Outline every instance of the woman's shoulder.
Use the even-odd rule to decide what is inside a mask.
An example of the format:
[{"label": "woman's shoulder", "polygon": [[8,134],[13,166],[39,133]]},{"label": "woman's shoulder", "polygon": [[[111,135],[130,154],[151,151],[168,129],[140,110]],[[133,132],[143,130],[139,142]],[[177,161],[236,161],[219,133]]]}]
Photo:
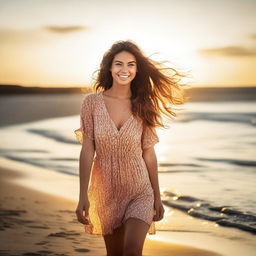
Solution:
[{"label": "woman's shoulder", "polygon": [[84,95],[82,105],[85,106],[89,106],[87,105],[93,106],[96,102],[100,93],[93,92],[89,92],[91,93],[86,93],[88,94]]}]

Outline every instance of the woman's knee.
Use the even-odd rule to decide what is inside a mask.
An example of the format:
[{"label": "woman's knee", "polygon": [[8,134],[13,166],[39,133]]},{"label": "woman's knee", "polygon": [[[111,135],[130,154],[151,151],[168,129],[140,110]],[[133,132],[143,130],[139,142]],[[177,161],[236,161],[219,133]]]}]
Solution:
[{"label": "woman's knee", "polygon": [[121,256],[123,253],[123,245],[124,231],[124,227],[122,226],[113,231],[113,234],[104,236],[105,245],[106,245],[107,256]]},{"label": "woman's knee", "polygon": [[129,245],[125,245],[124,249],[123,256],[142,256],[142,249],[135,246]]},{"label": "woman's knee", "polygon": [[139,219],[135,218],[130,218],[126,220],[125,224],[124,245],[124,251],[123,256],[141,256],[142,254],[143,246],[146,235],[149,227],[148,226],[145,222]]}]

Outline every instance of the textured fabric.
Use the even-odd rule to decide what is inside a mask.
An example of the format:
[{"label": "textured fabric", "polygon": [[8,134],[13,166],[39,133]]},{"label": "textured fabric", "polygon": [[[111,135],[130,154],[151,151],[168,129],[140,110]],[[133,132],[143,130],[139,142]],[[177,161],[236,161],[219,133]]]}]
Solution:
[{"label": "textured fabric", "polygon": [[142,156],[143,149],[148,148],[160,141],[154,128],[143,127],[141,119],[131,115],[122,126],[119,131],[111,118],[105,105],[103,92],[87,94],[84,98],[81,106],[80,119],[80,128],[75,130],[77,140],[81,143],[87,137],[95,142],[96,154],[93,161],[90,183],[88,189],[88,196],[90,204],[89,213],[89,225],[84,225],[85,231],[90,234],[101,235],[112,234],[114,229],[122,225],[128,218],[132,217],[137,218],[145,222],[150,226],[148,232],[150,234],[155,234],[155,224],[153,220],[154,212],[154,196],[147,168],[144,160]]}]

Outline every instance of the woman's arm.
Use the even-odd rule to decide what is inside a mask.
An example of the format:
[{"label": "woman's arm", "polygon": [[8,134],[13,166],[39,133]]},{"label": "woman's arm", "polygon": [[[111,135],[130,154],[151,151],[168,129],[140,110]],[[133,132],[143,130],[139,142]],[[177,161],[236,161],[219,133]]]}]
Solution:
[{"label": "woman's arm", "polygon": [[154,197],[156,198],[160,198],[160,191],[158,177],[158,169],[157,158],[154,149],[154,147],[150,147],[148,148],[143,150],[143,152],[142,156],[146,164],[148,170],[151,183],[152,187],[154,191]]},{"label": "woman's arm", "polygon": [[80,154],[79,167],[80,191],[79,196],[79,201],[76,210],[77,220],[83,224],[87,225],[89,224],[89,220],[87,219],[90,205],[88,197],[88,186],[90,178],[91,173],[91,169],[95,152],[95,150],[94,141],[90,139],[83,134],[83,138],[82,147]]},{"label": "woman's arm", "polygon": [[155,213],[153,219],[153,221],[159,221],[163,219],[164,213],[164,208],[161,199],[159,184],[158,178],[157,159],[153,146],[143,150],[143,155],[142,155],[147,167],[149,175],[153,190],[154,190],[154,205]]},{"label": "woman's arm", "polygon": [[80,151],[79,169],[80,185],[80,189],[79,200],[83,201],[83,200],[88,198],[88,193],[87,195],[89,180],[90,180],[91,170],[92,165],[94,156],[95,154],[95,150],[94,141],[90,139],[84,135],[84,139],[82,144],[81,153]]}]

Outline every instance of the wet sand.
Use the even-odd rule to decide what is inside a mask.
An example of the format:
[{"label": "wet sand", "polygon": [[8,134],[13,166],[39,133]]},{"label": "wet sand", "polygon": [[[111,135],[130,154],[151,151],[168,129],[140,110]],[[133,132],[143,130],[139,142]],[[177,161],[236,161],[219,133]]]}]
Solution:
[{"label": "wet sand", "polygon": [[[0,212],[1,216],[0,227],[0,236],[1,244],[0,255],[25,256],[47,255],[62,256],[71,256],[81,255],[100,256],[106,255],[106,252],[103,237],[84,233],[83,229],[83,225],[76,220],[75,210],[77,202],[69,199],[37,191],[12,182],[23,175],[11,169],[0,168]],[[144,256],[156,255],[161,256],[169,255],[176,256],[216,256],[220,254],[180,244],[168,243],[146,239],[143,252]]]}]

